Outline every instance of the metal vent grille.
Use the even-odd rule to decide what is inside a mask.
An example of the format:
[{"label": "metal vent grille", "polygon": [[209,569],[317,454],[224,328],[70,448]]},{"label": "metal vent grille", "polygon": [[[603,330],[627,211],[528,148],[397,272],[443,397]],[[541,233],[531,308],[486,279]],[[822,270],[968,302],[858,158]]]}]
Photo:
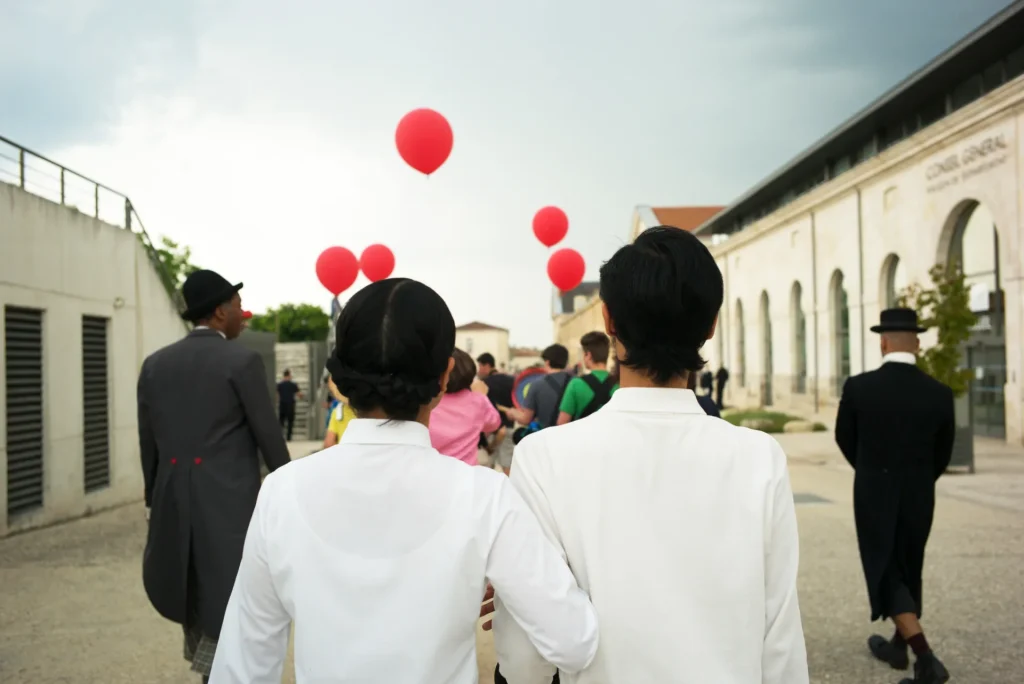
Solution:
[{"label": "metal vent grille", "polygon": [[88,492],[110,486],[110,456],[108,372],[108,318],[83,316],[82,323],[83,418],[84,424],[84,490]]},{"label": "metal vent grille", "polygon": [[42,311],[9,306],[4,309],[5,325],[6,429],[7,449],[7,511],[9,517],[43,506],[43,376]]}]

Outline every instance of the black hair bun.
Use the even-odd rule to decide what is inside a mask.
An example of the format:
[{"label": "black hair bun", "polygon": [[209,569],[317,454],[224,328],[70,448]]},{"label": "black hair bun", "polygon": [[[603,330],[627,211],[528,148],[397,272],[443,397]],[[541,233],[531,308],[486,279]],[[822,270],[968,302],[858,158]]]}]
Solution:
[{"label": "black hair bun", "polygon": [[448,370],[454,348],[455,324],[448,307],[440,296],[426,285],[412,280],[399,278],[377,281],[357,292],[344,307],[336,323],[335,346],[327,365],[336,385],[358,415],[381,412],[390,419],[412,421],[442,393],[441,382]]},{"label": "black hair bun", "polygon": [[353,407],[378,407],[389,415],[401,415],[416,414],[423,405],[427,404],[441,392],[438,378],[418,382],[392,374],[365,373],[344,365],[335,355],[327,360],[327,367],[336,386],[341,394],[347,398]]}]

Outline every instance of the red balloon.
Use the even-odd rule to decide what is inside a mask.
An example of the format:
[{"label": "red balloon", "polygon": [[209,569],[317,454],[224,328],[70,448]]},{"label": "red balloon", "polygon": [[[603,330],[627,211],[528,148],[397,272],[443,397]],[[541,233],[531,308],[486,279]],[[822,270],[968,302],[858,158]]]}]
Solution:
[{"label": "red balloon", "polygon": [[585,274],[585,263],[583,258],[577,251],[567,248],[563,248],[551,254],[547,267],[549,278],[554,286],[563,292],[571,290],[581,283]]},{"label": "red balloon", "polygon": [[248,310],[244,310],[242,313],[242,318],[245,320],[251,319],[253,317],[253,313],[252,312]]},{"label": "red balloon", "polygon": [[387,246],[380,244],[375,244],[367,247],[360,257],[360,264],[363,274],[373,283],[387,278],[392,274],[395,264],[395,256]]},{"label": "red balloon", "polygon": [[448,121],[439,113],[430,109],[416,109],[405,115],[398,124],[395,136],[397,149],[402,158],[413,168],[428,176],[442,166],[450,155],[453,145],[453,133]]},{"label": "red balloon", "polygon": [[316,264],[316,270],[317,276],[324,287],[336,297],[351,286],[357,279],[359,271],[359,264],[354,254],[349,250],[343,247],[336,246],[325,249],[318,258]]},{"label": "red balloon", "polygon": [[541,209],[536,213],[533,219],[533,230],[535,235],[541,243],[548,247],[552,247],[559,242],[566,236],[569,225],[567,215],[557,207],[549,206]]}]

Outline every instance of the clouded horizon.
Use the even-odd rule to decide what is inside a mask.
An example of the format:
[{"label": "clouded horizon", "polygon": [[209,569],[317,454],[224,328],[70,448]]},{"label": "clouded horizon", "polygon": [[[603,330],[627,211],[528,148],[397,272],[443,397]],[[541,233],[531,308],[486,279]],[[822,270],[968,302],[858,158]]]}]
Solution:
[{"label": "clouded horizon", "polygon": [[[396,252],[396,274],[424,280],[447,300],[458,323],[478,320],[509,328],[513,344],[544,346],[551,341],[551,288],[545,272],[548,251],[531,235],[531,215],[547,203],[561,206],[571,219],[565,245],[581,251],[588,263],[588,280],[626,238],[635,205],[726,204],[1008,4],[1005,0],[866,0],[855,4],[826,0],[732,0],[728,2],[641,0],[596,11],[592,2],[524,0],[504,8],[462,1],[353,3],[310,0],[288,6],[268,0],[185,0],[147,4],[123,0],[39,0],[5,7],[8,30],[0,48],[0,133],[129,195],[149,230],[192,247],[195,262],[244,283],[244,305],[258,312],[287,301],[327,305],[330,297],[317,282],[313,264],[321,250],[336,243],[358,252],[377,241]],[[451,121],[456,141],[449,162],[428,180],[404,165],[394,148],[394,127],[407,110],[425,106],[439,110]]]}]

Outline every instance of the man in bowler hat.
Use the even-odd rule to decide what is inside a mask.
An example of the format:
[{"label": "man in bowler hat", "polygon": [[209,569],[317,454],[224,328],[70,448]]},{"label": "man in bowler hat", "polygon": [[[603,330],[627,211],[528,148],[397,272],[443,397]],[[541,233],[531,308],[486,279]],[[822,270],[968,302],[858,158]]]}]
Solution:
[{"label": "man in bowler hat", "polygon": [[922,614],[922,582],[924,554],[933,519],[936,482],[951,461],[954,436],[954,404],[952,390],[916,367],[920,328],[913,309],[899,308],[882,311],[880,324],[870,329],[881,335],[882,367],[847,379],[844,386],[835,429],[836,442],[855,472],[854,509],[859,549],[870,601],[872,620],[889,617],[897,626],[891,639],[876,634],[867,641],[872,655],[897,670],[909,668],[908,645],[915,655],[914,678],[901,681],[928,684],[947,682],[950,674],[930,649],[919,621]]},{"label": "man in bowler hat", "polygon": [[166,618],[183,626],[185,637],[184,657],[192,663],[192,670],[208,679],[225,610],[242,556],[243,543],[261,482],[258,451],[271,472],[291,460],[270,399],[263,362],[257,352],[229,342],[241,334],[244,318],[239,294],[242,284],[233,285],[213,271],[199,270],[188,277],[181,290],[188,309],[182,315],[195,329],[183,339],[150,355],[143,364],[138,383],[138,419],[146,508],[150,522],[143,563],[144,587],[154,608]]}]

